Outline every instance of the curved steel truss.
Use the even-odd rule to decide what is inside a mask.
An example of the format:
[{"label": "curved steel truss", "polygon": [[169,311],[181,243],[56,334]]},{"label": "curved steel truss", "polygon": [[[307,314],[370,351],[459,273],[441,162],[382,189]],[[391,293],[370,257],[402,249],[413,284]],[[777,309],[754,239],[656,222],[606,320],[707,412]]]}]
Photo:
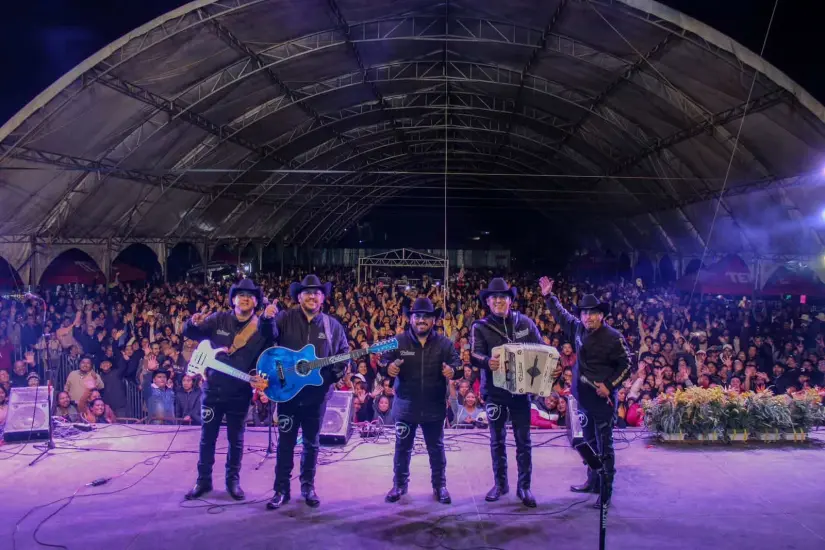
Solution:
[{"label": "curved steel truss", "polygon": [[[794,245],[816,254],[823,245],[817,229],[805,229],[810,213],[799,201],[800,185],[786,182],[812,168],[804,152],[794,156],[789,150],[825,148],[825,108],[766,62],[700,23],[653,2],[578,0],[483,2],[465,6],[412,0],[389,5],[361,0],[199,0],[159,18],[95,55],[40,96],[0,130],[0,164],[8,178],[0,219],[0,234],[64,238],[161,239],[169,243],[226,238],[315,246],[333,242],[374,208],[424,187],[443,184],[446,153],[450,188],[488,193],[505,186],[483,173],[526,175],[507,195],[555,221],[571,210],[611,219],[591,240],[604,247],[681,251],[745,249],[755,254]],[[708,238],[708,227],[718,205],[724,238]],[[746,125],[733,155],[734,130],[743,117],[754,117],[754,129]],[[724,197],[719,197],[726,159],[735,159]],[[758,222],[756,212],[785,232],[779,237]],[[552,191],[552,207],[535,197]],[[752,96],[747,88],[757,76]]]}]

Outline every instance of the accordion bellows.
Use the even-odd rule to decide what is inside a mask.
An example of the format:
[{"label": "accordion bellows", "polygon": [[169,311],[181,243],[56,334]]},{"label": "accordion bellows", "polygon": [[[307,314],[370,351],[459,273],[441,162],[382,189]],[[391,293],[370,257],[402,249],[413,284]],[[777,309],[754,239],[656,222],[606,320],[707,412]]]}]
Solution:
[{"label": "accordion bellows", "polygon": [[560,358],[558,350],[551,346],[536,344],[507,344],[493,348],[492,355],[499,357],[501,367],[493,372],[493,385],[515,394],[532,394],[544,397],[549,396],[552,392],[552,388]]}]

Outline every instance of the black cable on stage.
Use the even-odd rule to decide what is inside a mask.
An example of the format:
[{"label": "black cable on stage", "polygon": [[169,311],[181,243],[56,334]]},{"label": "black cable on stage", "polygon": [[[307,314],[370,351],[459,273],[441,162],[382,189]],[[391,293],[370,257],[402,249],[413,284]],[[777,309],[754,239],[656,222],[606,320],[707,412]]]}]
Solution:
[{"label": "black cable on stage", "polygon": [[[180,425],[178,429],[174,432],[167,449],[159,454],[136,463],[112,478],[103,478],[78,487],[72,495],[55,500],[45,504],[32,507],[16,522],[12,537],[12,549],[16,550],[16,535],[22,522],[35,511],[61,502],[66,501],[56,510],[40,521],[32,533],[33,540],[42,546],[67,550],[68,546],[48,543],[38,540],[38,533],[45,523],[65,509],[77,498],[84,498],[116,494],[132,488],[152,474],[163,459],[169,458],[179,452],[171,452],[171,448],[180,432]],[[125,475],[140,465],[152,466],[151,468],[130,485],[113,491],[98,493],[78,494],[84,487],[95,486],[100,486]]]},{"label": "black cable on stage", "polygon": [[[65,501],[57,510],[39,522],[32,535],[35,542],[44,546],[68,550],[66,546],[44,543],[37,538],[37,534],[44,524],[65,509],[77,498],[110,495],[122,492],[135,486],[153,472],[162,460],[180,454],[193,454],[195,450],[170,451],[179,433],[193,430],[181,430],[183,426],[179,425],[165,451],[134,451],[77,446],[78,450],[94,450],[104,452],[137,453],[160,453],[155,456],[136,463],[117,476],[103,480],[100,485],[122,476],[141,465],[152,465],[151,469],[130,485],[117,490],[104,493],[78,494],[86,485],[79,487],[73,494],[30,509],[16,523],[12,538],[12,548],[16,549],[16,535],[22,522],[35,511]],[[318,465],[322,466],[345,462],[356,462],[391,456],[393,452],[383,453],[366,457],[348,458],[356,449],[365,445],[385,445],[392,442],[389,430],[380,430],[378,434],[368,436],[339,448],[320,448]],[[469,430],[465,433],[451,433],[445,435],[445,452],[460,452],[461,446],[457,443],[489,445],[489,432]],[[182,501],[178,506],[188,509],[205,508],[209,514],[221,513],[228,508],[263,503],[269,499],[264,497],[235,503],[218,503],[200,499],[193,501]],[[433,546],[415,544],[422,548],[442,548],[446,550],[455,550],[443,543],[446,532],[439,524],[451,518],[461,519],[465,515],[479,515],[477,511],[445,516],[438,519],[428,529],[428,533],[439,543]],[[487,516],[555,516],[589,500],[575,502],[560,510],[550,512],[528,513],[486,512],[480,514]],[[628,439],[626,431],[616,430],[626,449],[631,443],[649,434],[645,431],[635,432],[632,439]],[[533,444],[533,447],[567,447],[552,442],[567,436],[565,432]],[[416,436],[413,451],[414,455],[428,454],[423,436]],[[106,439],[118,439],[150,434],[163,434],[169,432],[135,429],[143,434],[106,437]],[[495,547],[480,546],[472,548],[479,550],[499,550]],[[0,450],[15,456],[21,453],[26,443],[16,453]],[[103,438],[84,438],[75,441],[86,441]],[[222,453],[228,449],[224,448],[215,450]],[[251,452],[263,452],[263,448]],[[294,455],[298,456],[301,452],[296,450]]]}]

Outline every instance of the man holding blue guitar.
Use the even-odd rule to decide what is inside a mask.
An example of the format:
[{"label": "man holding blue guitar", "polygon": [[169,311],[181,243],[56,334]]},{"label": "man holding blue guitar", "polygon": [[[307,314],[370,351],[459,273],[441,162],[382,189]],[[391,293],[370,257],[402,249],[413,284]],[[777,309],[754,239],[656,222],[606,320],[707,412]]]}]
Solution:
[{"label": "man holding blue guitar", "polygon": [[[290,285],[289,291],[292,299],[299,303],[299,307],[279,312],[275,318],[276,331],[279,347],[268,350],[261,356],[260,363],[275,364],[276,368],[268,377],[269,388],[266,395],[278,403],[278,423],[279,435],[275,471],[274,495],[267,504],[268,509],[278,509],[290,500],[290,480],[294,462],[293,455],[299,428],[302,432],[303,446],[300,468],[301,493],[308,507],[316,507],[321,505],[314,486],[319,445],[319,433],[332,385],[345,374],[350,354],[345,330],[338,321],[321,312],[325,299],[331,292],[331,283],[322,283],[316,275],[307,275],[301,282]],[[296,362],[288,357],[279,355],[282,349],[297,350],[308,347],[314,346],[315,355],[326,360]],[[315,376],[319,385],[300,379]]]},{"label": "man holding blue guitar", "polygon": [[273,318],[276,312],[275,304],[268,306],[261,320],[255,314],[255,309],[262,300],[262,292],[250,279],[244,279],[230,288],[229,297],[234,309],[230,312],[219,312],[206,316],[202,313],[196,313],[184,326],[183,335],[190,339],[203,342],[212,355],[221,354],[217,361],[229,367],[228,372],[239,371],[245,380],[212,368],[201,371],[204,375],[203,398],[201,407],[202,429],[199,453],[197,484],[184,496],[188,500],[199,498],[212,490],[212,471],[215,459],[215,447],[222,420],[226,418],[227,436],[229,444],[226,467],[226,487],[229,494],[234,500],[242,500],[246,497],[239,483],[240,470],[243,452],[244,421],[252,399],[252,389],[258,381],[256,376],[251,380],[247,374],[254,370],[261,351],[273,342],[275,336]]},{"label": "man holding blue guitar", "polygon": [[411,319],[409,327],[398,339],[398,350],[389,352],[387,358],[392,361],[387,368],[386,374],[395,378],[395,396],[392,411],[396,432],[393,487],[385,497],[386,502],[396,502],[407,492],[411,457],[417,430],[421,426],[429,457],[434,498],[445,505],[452,501],[446,486],[446,456],[443,441],[447,393],[449,380],[460,378],[463,374],[457,349],[449,339],[433,330],[435,320],[441,316],[441,309],[435,309],[429,298],[417,298],[410,309]]}]

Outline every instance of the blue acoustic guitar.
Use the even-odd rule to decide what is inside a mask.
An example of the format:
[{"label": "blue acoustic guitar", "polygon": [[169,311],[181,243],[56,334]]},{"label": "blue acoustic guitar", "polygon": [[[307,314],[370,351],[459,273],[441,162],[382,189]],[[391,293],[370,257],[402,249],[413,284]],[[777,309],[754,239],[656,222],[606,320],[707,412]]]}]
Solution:
[{"label": "blue acoustic guitar", "polygon": [[[374,353],[384,353],[398,348],[398,341],[393,338],[375,344],[366,349],[360,349],[347,353],[319,359],[312,344],[308,344],[298,351],[283,347],[273,347],[264,351],[258,360],[256,367],[257,374],[262,382],[255,387],[264,392],[270,400],[277,403],[291,401],[305,386],[322,386],[323,380],[320,369],[326,366],[359,358]],[[216,358],[217,353],[226,352],[225,348],[213,348],[209,340],[204,340],[198,346],[191,356],[187,369],[188,374],[205,376],[206,369],[210,368],[246,382],[251,382],[252,375],[239,370],[224,363]]]}]

